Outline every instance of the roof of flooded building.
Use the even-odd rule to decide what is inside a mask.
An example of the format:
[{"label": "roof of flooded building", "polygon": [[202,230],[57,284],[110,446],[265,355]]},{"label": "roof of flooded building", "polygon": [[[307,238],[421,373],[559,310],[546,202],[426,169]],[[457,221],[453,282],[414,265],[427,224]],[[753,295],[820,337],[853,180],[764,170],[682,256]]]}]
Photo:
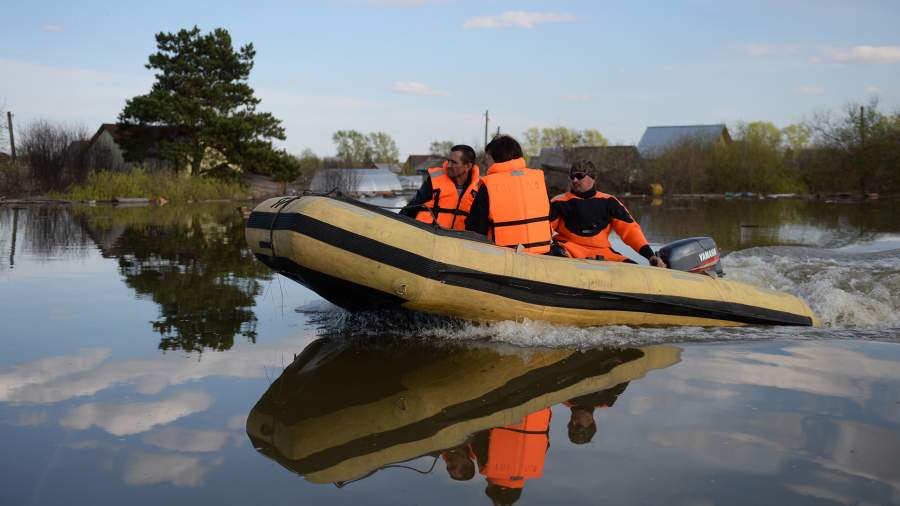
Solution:
[{"label": "roof of flooded building", "polygon": [[389,163],[375,162],[370,165],[370,168],[377,169],[386,169],[396,174],[402,173],[402,168],[399,164],[395,163]]},{"label": "roof of flooded building", "polygon": [[351,168],[335,168],[333,169],[321,169],[316,172],[310,184],[310,191],[319,192],[328,192],[336,189],[341,191],[362,193],[373,192],[397,192],[403,190],[403,186],[397,175],[387,169]]},{"label": "roof of flooded building", "polygon": [[435,167],[439,167],[444,162],[445,158],[437,155],[430,154],[428,155],[409,155],[406,164],[411,172],[424,173],[428,168]]},{"label": "roof of flooded building", "polygon": [[656,126],[647,127],[637,147],[642,157],[652,157],[657,156],[670,147],[684,141],[695,140],[704,143],[711,143],[723,138],[727,142],[731,140],[725,124],[713,124],[709,125]]},{"label": "roof of flooded building", "polygon": [[626,145],[618,145],[616,146],[582,146],[567,148],[558,147],[542,149],[539,156],[532,158],[531,163],[533,168],[537,168],[564,171],[568,171],[573,161],[580,160],[590,160],[602,172],[619,165],[637,165],[638,153],[636,146]]}]

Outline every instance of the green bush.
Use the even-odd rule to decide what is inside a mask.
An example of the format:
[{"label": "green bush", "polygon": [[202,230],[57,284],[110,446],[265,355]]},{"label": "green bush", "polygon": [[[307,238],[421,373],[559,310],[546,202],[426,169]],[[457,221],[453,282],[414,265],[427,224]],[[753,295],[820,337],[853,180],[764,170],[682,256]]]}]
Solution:
[{"label": "green bush", "polygon": [[174,202],[198,201],[220,199],[242,200],[249,198],[249,188],[241,183],[225,181],[213,178],[180,176],[167,171],[148,171],[141,168],[126,172],[97,171],[90,174],[84,184],[73,185],[67,191],[53,196],[73,200],[111,200],[116,197],[137,198],[153,198],[162,197]]}]

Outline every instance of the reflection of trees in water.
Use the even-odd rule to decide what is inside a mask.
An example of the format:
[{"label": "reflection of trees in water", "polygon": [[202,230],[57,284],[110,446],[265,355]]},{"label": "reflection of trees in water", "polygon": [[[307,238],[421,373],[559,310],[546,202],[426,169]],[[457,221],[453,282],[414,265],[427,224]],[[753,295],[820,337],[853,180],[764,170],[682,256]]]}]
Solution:
[{"label": "reflection of trees in water", "polygon": [[15,264],[14,242],[16,251],[25,252],[38,261],[44,261],[53,258],[85,256],[88,247],[93,245],[91,238],[86,232],[72,217],[65,207],[55,206],[33,207],[0,207],[0,266],[7,268]]},{"label": "reflection of trees in water", "polygon": [[[237,334],[255,343],[256,316],[252,310],[255,297],[261,290],[260,280],[271,278],[268,269],[255,260],[245,245],[243,219],[229,206],[197,206],[185,208],[172,207],[125,209],[103,208],[79,209],[95,236],[104,237],[109,246],[103,254],[118,257],[120,271],[127,285],[135,290],[139,296],[148,297],[160,306],[160,318],[150,323],[162,337],[159,347],[163,350],[202,351],[206,349],[221,351],[231,348]],[[106,237],[110,231],[118,232],[115,238]]]}]

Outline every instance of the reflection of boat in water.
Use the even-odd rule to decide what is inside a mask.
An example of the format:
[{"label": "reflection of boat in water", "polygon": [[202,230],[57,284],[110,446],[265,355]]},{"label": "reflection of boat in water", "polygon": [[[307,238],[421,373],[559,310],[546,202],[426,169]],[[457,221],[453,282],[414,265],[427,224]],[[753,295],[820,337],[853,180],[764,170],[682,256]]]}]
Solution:
[{"label": "reflection of boat in water", "polygon": [[431,346],[415,344],[356,345],[321,338],[307,347],[270,387],[249,414],[246,432],[260,452],[315,483],[351,481],[382,467],[460,445],[469,436],[483,430],[519,423],[523,418],[544,408],[642,377],[650,370],[667,367],[679,361],[680,349],[669,346],[608,350],[533,350],[504,353],[492,347]]},{"label": "reflection of boat in water", "polygon": [[[815,319],[805,302],[794,296],[738,282],[680,271],[614,262],[602,262],[526,254],[491,244],[475,234],[436,228],[360,202],[320,196],[265,200],[251,213],[246,226],[247,243],[259,259],[274,270],[309,287],[331,302],[351,310],[403,305],[407,309],[483,321],[532,319],[572,325],[686,325],[721,326],[754,324],[771,325],[812,325]],[[715,249],[702,253],[718,255]]]}]

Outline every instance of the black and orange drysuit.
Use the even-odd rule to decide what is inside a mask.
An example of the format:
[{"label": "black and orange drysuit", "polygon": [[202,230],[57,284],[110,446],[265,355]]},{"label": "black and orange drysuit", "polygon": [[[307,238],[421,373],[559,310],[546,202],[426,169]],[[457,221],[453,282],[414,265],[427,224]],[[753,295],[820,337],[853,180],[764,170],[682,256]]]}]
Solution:
[{"label": "black and orange drysuit", "polygon": [[435,222],[443,228],[465,230],[465,220],[473,203],[480,179],[480,168],[475,164],[469,171],[466,187],[457,187],[455,182],[447,174],[447,162],[441,167],[428,168],[429,176],[423,183],[416,195],[400,213],[430,224]]},{"label": "black and orange drysuit", "polygon": [[568,192],[553,198],[551,202],[551,225],[556,234],[555,239],[566,251],[570,257],[597,259],[612,261],[632,261],[610,247],[609,234],[614,230],[626,244],[648,260],[654,254],[639,225],[621,202],[613,196],[593,190],[581,193]]},{"label": "black and orange drysuit", "polygon": [[518,158],[506,162],[494,163],[482,179],[465,224],[466,229],[486,235],[497,245],[515,248],[521,245],[526,252],[540,254],[549,253],[552,233],[550,226],[550,206],[543,171],[526,168],[524,158]]}]

